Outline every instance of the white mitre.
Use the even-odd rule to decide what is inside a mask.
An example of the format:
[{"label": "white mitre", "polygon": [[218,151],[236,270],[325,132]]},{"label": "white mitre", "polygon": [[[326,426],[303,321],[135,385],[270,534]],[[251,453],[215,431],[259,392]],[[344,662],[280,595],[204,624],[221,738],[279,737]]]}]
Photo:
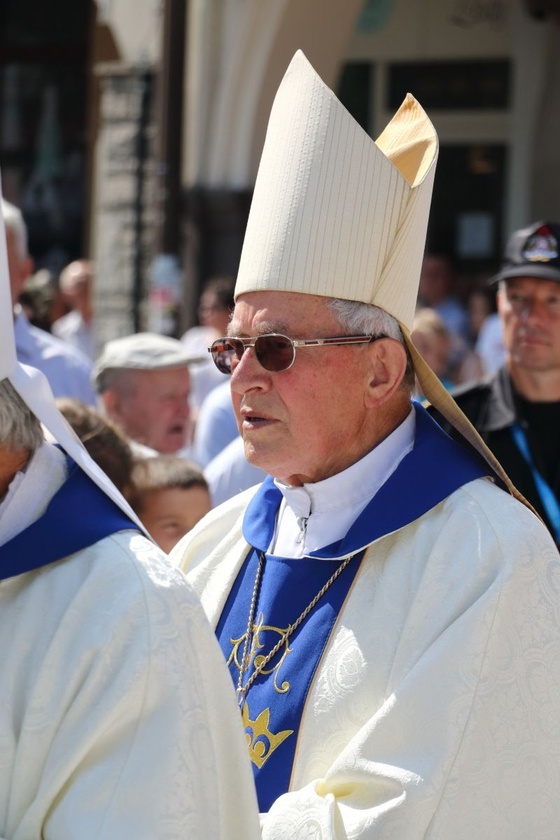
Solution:
[{"label": "white mitre", "polygon": [[368,136],[320,78],[301,51],[297,52],[289,65],[273,103],[246,230],[234,297],[253,291],[273,290],[348,299],[376,305],[391,314],[399,323],[412,358],[422,393],[469,441],[505,483],[512,494],[524,501],[484,442],[414,346],[410,334],[417,298],[438,150],[438,138],[433,125],[416,99],[409,94],[376,142]]},{"label": "white mitre", "polygon": [[[13,320],[13,313],[9,277],[6,239],[3,215],[0,211],[0,380],[8,379],[24,401],[51,436],[62,448],[90,477],[127,515],[145,533],[145,528],[119,491],[89,454],[72,428],[58,409],[51,389],[47,379],[41,371],[18,362],[16,354]],[[0,204],[2,199],[0,188]]]}]

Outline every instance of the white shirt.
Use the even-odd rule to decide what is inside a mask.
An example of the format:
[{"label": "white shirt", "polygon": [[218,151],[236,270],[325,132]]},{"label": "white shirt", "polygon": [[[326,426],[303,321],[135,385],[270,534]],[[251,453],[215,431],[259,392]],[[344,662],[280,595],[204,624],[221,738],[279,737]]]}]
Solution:
[{"label": "white shirt", "polygon": [[83,353],[88,359],[93,360],[96,356],[96,350],[93,332],[91,326],[84,321],[82,315],[77,310],[73,310],[56,320],[52,325],[52,333],[71,346]]},{"label": "white shirt", "polygon": [[239,435],[224,448],[217,454],[203,470],[205,478],[208,484],[214,508],[218,505],[240,492],[262,482],[267,475],[263,470],[249,463],[245,457],[243,440]]},{"label": "white shirt", "polygon": [[412,408],[405,421],[363,458],[342,472],[318,482],[296,487],[274,480],[284,497],[278,516],[276,531],[271,548],[272,553],[286,557],[301,557],[343,538],[353,523],[376,493],[394,471],[402,459],[414,447],[415,415]]},{"label": "white shirt", "polygon": [[21,307],[17,306],[15,312],[14,328],[17,358],[22,363],[37,368],[45,374],[55,397],[71,397],[89,405],[96,406],[98,402],[91,380],[91,365],[86,357],[56,337],[30,324]]},{"label": "white shirt", "polygon": [[235,417],[231,396],[230,379],[221,374],[222,382],[212,390],[205,399],[198,414],[194,435],[193,448],[194,458],[197,464],[204,467],[233,440],[238,437],[239,433]]},{"label": "white shirt", "polygon": [[480,329],[476,344],[476,351],[482,361],[485,374],[493,374],[505,363],[505,352],[502,329],[500,318],[496,312],[486,317]]}]

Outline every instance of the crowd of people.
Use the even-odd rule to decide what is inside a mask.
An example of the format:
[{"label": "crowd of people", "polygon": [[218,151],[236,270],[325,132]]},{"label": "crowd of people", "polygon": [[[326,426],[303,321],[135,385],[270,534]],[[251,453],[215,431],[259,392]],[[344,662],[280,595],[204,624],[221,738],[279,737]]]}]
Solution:
[{"label": "crowd of people", "polygon": [[[63,269],[58,280],[44,269],[33,272],[23,217],[17,208],[3,201],[10,264],[18,279],[12,281],[18,356],[23,363],[32,363],[45,372],[56,396],[79,402],[82,421],[86,414],[101,427],[109,423],[124,436],[136,459],[170,454],[188,461],[188,468],[200,470],[210,492],[210,506],[215,506],[264,479],[266,472],[247,461],[231,401],[230,386],[212,362],[207,349],[214,340],[226,335],[234,304],[234,278],[222,275],[209,278],[202,289],[197,310],[199,324],[177,339],[150,333],[139,333],[110,341],[102,348],[97,348],[92,300],[94,265],[87,259],[75,259]],[[413,333],[416,346],[448,389],[476,380],[500,367],[504,351],[500,328],[490,353],[481,351],[481,340],[497,317],[492,311],[491,296],[476,288],[465,303],[457,295],[457,270],[448,253],[431,250],[424,253]],[[120,458],[122,473],[128,460]],[[122,489],[123,481],[120,475],[116,484]]]},{"label": "crowd of people", "polygon": [[0,619],[15,640],[0,657],[6,680],[0,722],[4,772],[0,781],[0,836],[6,840],[134,837],[287,840],[389,840],[555,837],[560,829],[557,789],[560,749],[560,224],[541,220],[512,233],[498,273],[462,300],[458,294],[457,267],[448,254],[425,246],[438,147],[436,131],[419,103],[409,94],[376,142],[363,132],[299,51],[286,71],[272,108],[237,276],[209,278],[200,295],[197,325],[179,339],[143,331],[97,345],[92,295],[96,267],[87,258],[72,261],[57,278],[34,272],[22,213],[3,198],[0,249]]}]

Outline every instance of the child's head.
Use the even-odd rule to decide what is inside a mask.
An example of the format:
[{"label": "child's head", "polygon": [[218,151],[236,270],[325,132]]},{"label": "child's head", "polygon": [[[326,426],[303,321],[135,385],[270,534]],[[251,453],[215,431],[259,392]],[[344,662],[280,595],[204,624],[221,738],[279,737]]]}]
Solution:
[{"label": "child's head", "polygon": [[131,505],[154,540],[165,552],[169,552],[175,545],[211,508],[211,499],[207,484],[202,472],[195,464],[179,456],[167,455],[135,460],[132,472],[132,487],[130,499]]}]

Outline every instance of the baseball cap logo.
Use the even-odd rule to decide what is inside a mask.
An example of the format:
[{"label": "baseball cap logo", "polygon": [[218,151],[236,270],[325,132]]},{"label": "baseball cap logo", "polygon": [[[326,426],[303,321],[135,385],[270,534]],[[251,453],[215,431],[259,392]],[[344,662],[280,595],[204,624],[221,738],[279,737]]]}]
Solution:
[{"label": "baseball cap logo", "polygon": [[548,227],[542,227],[528,239],[522,252],[522,257],[529,262],[547,262],[558,259],[559,253],[558,243],[556,239],[552,234]]}]

